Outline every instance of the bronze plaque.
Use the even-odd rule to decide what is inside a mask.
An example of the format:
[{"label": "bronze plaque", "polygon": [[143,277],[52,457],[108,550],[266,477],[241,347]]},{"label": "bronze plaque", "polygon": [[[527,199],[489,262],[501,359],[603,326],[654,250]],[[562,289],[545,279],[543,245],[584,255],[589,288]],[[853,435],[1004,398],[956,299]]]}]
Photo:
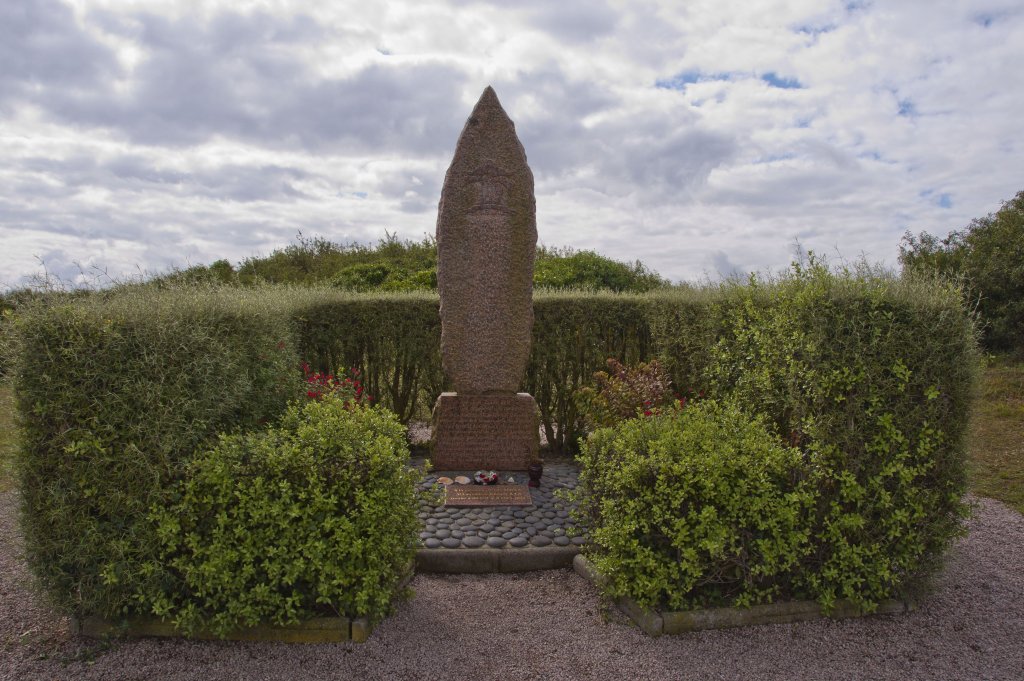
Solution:
[{"label": "bronze plaque", "polygon": [[455,507],[524,506],[533,506],[533,501],[528,487],[524,485],[462,485],[454,484],[446,486],[446,506]]}]

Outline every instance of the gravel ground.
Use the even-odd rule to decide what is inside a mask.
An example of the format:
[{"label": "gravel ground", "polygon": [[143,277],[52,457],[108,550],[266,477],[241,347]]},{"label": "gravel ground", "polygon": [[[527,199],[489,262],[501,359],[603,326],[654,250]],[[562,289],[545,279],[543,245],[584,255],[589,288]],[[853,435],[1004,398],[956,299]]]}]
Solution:
[{"label": "gravel ground", "polygon": [[829,620],[648,638],[613,611],[606,611],[592,587],[568,569],[516,575],[417,575],[412,584],[417,596],[379,626],[366,644],[297,645],[150,640],[120,641],[106,645],[69,635],[66,621],[48,614],[25,588],[25,568],[17,553],[13,494],[0,494],[0,638],[3,648],[0,678],[7,679],[437,679],[971,679],[1023,679],[1024,670],[1024,517],[998,502],[980,499],[966,537],[954,548],[933,592],[914,613],[834,622]]}]

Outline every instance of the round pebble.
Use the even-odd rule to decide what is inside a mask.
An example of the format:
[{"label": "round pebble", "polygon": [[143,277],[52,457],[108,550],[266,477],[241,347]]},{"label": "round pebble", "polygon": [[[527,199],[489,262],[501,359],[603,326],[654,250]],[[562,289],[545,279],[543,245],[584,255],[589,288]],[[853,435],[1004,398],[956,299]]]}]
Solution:
[{"label": "round pebble", "polygon": [[[522,548],[527,546],[572,545],[581,546],[586,544],[586,527],[570,520],[572,505],[558,493],[554,492],[559,488],[573,489],[576,485],[577,469],[570,463],[554,463],[547,465],[541,487],[531,489],[533,505],[529,506],[469,508],[451,508],[443,505],[440,492],[444,480],[435,475],[426,476],[419,481],[416,488],[426,493],[419,499],[417,515],[421,525],[419,536],[423,546],[430,548],[478,548],[484,546]],[[567,530],[571,527],[581,536],[568,537]]]}]

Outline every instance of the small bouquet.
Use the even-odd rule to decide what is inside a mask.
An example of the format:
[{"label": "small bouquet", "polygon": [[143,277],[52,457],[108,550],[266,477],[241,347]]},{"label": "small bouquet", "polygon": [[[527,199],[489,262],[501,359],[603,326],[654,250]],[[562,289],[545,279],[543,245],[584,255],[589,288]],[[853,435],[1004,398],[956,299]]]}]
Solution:
[{"label": "small bouquet", "polygon": [[494,471],[485,471],[481,470],[476,472],[474,476],[474,483],[482,485],[495,485],[498,481],[498,474]]}]

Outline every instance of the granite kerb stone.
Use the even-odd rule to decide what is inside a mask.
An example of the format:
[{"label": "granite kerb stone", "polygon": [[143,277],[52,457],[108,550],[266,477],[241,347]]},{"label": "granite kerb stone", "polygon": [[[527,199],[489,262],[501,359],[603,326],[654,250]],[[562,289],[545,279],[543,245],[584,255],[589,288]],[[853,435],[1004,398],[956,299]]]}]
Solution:
[{"label": "granite kerb stone", "polygon": [[[187,637],[202,640],[216,640],[262,642],[307,643],[365,642],[373,629],[367,618],[323,617],[308,620],[291,625],[276,625],[266,624],[230,631],[223,637],[203,628]],[[72,619],[72,631],[88,638],[101,638],[113,636],[121,636],[131,638],[151,637],[172,638],[185,638],[184,634],[176,628],[172,622],[154,617],[134,617],[118,622],[114,622],[95,616],[89,616],[81,619]]]},{"label": "granite kerb stone", "polygon": [[483,547],[479,548],[466,548],[455,550],[443,550],[421,549],[416,552],[416,571],[428,573],[464,573],[469,574],[492,573],[508,573],[570,568],[579,551],[579,546],[554,546],[523,548],[518,548],[506,545],[500,548]]},{"label": "granite kerb stone", "polygon": [[[625,597],[615,599],[615,605],[639,626],[641,630],[653,637],[669,634],[679,634],[698,631],[748,626],[789,623],[827,618],[837,620],[874,615],[897,614],[913,611],[916,606],[912,601],[888,600],[880,603],[874,613],[864,613],[853,603],[847,600],[838,601],[828,615],[819,603],[812,601],[792,601],[758,605],[747,608],[731,607],[704,609],[689,611],[666,611],[643,608],[632,599]],[[604,581],[584,555],[580,554],[573,559],[573,568],[579,575],[599,587]]]}]

